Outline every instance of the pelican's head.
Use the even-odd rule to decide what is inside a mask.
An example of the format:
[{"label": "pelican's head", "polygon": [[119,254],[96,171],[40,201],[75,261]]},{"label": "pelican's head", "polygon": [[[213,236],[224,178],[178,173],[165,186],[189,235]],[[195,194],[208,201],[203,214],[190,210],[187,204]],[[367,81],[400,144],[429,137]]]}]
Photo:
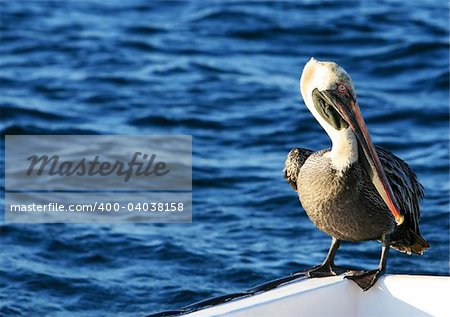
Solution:
[{"label": "pelican's head", "polygon": [[381,197],[382,197],[399,225],[403,222],[404,216],[399,207],[383,169],[356,100],[356,92],[351,78],[343,68],[332,62],[320,62],[312,57],[305,66],[300,81],[300,88],[302,96],[307,107],[330,137],[333,143],[333,148],[331,152],[331,158],[337,169],[344,169],[357,160],[363,163]]},{"label": "pelican's head", "polygon": [[[356,100],[356,92],[352,80],[345,70],[334,62],[320,62],[312,57],[305,66],[301,77],[300,86],[301,93],[305,103],[310,111],[329,135],[331,139],[341,130],[349,128],[349,126],[330,104],[325,102],[324,95],[344,100]],[[350,134],[347,138],[350,138],[354,135]]]}]

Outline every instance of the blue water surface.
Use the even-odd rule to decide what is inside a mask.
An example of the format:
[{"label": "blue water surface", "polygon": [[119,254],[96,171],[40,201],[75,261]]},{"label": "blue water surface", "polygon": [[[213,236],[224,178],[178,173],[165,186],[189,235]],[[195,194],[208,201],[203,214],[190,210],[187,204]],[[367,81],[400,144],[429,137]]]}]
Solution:
[{"label": "blue water surface", "polygon": [[[138,316],[160,310],[176,308],[207,297],[234,292],[321,262],[326,254],[330,238],[315,228],[301,209],[295,194],[283,179],[282,170],[286,154],[293,147],[304,147],[316,150],[329,147],[329,139],[304,106],[299,94],[298,81],[303,66],[310,57],[336,61],[350,73],[357,87],[359,102],[375,143],[391,150],[408,162],[417,173],[425,188],[426,197],[422,205],[421,231],[432,247],[424,256],[407,256],[391,250],[388,273],[449,274],[449,2],[429,1],[301,1],[291,2],[265,1],[240,2],[236,1],[1,1],[0,76],[1,130],[3,134],[188,134],[193,136],[193,224],[114,224],[110,225],[68,224],[1,225],[1,253],[0,272],[2,316]],[[338,264],[373,267],[377,264],[380,248],[379,242],[345,243],[337,255]]]}]

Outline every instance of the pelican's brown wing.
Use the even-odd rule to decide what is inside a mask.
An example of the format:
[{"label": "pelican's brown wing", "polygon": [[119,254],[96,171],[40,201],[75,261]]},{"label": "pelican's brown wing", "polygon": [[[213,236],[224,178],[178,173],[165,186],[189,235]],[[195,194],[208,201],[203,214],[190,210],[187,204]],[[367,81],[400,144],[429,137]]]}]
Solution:
[{"label": "pelican's brown wing", "polygon": [[285,162],[284,169],[283,168],[284,173],[284,177],[289,183],[294,190],[297,191],[297,178],[301,168],[306,160],[313,152],[313,151],[307,149],[301,148],[293,148],[289,153]]},{"label": "pelican's brown wing", "polygon": [[429,247],[428,243],[421,237],[419,228],[420,212],[419,204],[424,195],[423,187],[418,180],[416,175],[408,165],[402,160],[389,151],[377,146],[376,147],[377,153],[391,187],[399,205],[405,215],[405,220],[403,224],[397,227],[392,236],[392,247],[402,252],[410,253],[412,252],[420,254]]}]

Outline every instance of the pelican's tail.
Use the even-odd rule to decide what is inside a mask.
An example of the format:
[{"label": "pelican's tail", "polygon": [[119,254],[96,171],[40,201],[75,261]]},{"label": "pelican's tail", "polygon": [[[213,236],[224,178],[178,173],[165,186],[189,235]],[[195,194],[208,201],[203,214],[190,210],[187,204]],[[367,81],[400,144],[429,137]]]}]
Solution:
[{"label": "pelican's tail", "polygon": [[426,251],[430,246],[426,240],[418,233],[414,232],[412,229],[408,229],[403,231],[401,235],[393,238],[391,242],[391,247],[400,252],[410,255],[413,253],[417,254],[422,255],[424,251]]}]

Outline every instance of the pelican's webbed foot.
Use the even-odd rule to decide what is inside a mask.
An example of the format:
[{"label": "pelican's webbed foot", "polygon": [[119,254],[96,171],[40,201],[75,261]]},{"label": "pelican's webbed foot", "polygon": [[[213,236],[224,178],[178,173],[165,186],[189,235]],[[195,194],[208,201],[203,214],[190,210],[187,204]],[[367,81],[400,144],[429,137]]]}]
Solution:
[{"label": "pelican's webbed foot", "polygon": [[300,271],[293,273],[295,275],[304,275],[310,278],[334,276],[340,275],[345,273],[348,274],[353,274],[358,272],[360,272],[353,269],[338,266],[332,263],[331,263],[326,262],[319,265],[318,265],[306,270]]},{"label": "pelican's webbed foot", "polygon": [[364,271],[345,276],[346,279],[349,279],[353,281],[364,291],[366,291],[370,289],[376,282],[381,275],[385,273],[383,269],[374,269],[376,270]]},{"label": "pelican's webbed foot", "polygon": [[389,236],[384,235],[382,239],[382,243],[383,241],[381,256],[379,265],[377,269],[368,271],[366,270],[358,272],[354,272],[344,277],[353,281],[364,291],[368,290],[375,284],[379,277],[385,273],[387,258],[390,245],[390,241]]},{"label": "pelican's webbed foot", "polygon": [[304,274],[310,278],[319,277],[335,276],[340,275],[347,272],[347,269],[333,264],[327,263],[323,263],[325,264],[318,265],[304,271]]}]

